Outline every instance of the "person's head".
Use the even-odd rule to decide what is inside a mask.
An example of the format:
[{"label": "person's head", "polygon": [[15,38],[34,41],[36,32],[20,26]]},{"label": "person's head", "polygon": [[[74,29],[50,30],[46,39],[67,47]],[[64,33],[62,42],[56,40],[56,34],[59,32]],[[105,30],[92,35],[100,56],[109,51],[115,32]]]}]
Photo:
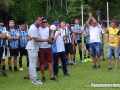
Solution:
[{"label": "person's head", "polygon": [[25,30],[25,24],[23,22],[20,26],[20,27],[22,31]]},{"label": "person's head", "polygon": [[111,23],[111,27],[114,28],[118,27],[117,26],[117,20],[113,19]]},{"label": "person's head", "polygon": [[0,26],[4,26],[4,22],[2,21],[0,21]]},{"label": "person's head", "polygon": [[47,19],[46,18],[42,18],[42,27],[46,27],[47,25]]},{"label": "person's head", "polygon": [[39,16],[35,17],[35,20],[34,21],[37,26],[40,25],[41,25],[42,21],[41,17]]},{"label": "person's head", "polygon": [[14,28],[15,24],[14,20],[10,20],[9,22],[9,26],[10,28]]},{"label": "person's head", "polygon": [[79,24],[79,19],[77,18],[75,18],[75,24]]},{"label": "person's head", "polygon": [[93,27],[97,26],[97,23],[93,21],[92,20],[91,24]]},{"label": "person's head", "polygon": [[70,23],[68,21],[66,24],[67,27],[70,27]]},{"label": "person's head", "polygon": [[54,23],[52,23],[56,26],[56,30],[60,29],[59,28],[59,21],[54,21]]},{"label": "person's head", "polygon": [[64,29],[66,26],[66,22],[62,21],[60,25],[62,26],[60,27]]}]

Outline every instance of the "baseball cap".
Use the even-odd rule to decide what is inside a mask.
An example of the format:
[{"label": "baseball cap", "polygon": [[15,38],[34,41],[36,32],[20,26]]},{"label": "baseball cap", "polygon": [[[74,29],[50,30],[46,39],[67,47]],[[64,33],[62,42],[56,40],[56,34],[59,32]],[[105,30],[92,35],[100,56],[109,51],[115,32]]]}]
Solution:
[{"label": "baseball cap", "polygon": [[59,25],[59,21],[54,21],[53,25],[54,24],[55,25]]}]

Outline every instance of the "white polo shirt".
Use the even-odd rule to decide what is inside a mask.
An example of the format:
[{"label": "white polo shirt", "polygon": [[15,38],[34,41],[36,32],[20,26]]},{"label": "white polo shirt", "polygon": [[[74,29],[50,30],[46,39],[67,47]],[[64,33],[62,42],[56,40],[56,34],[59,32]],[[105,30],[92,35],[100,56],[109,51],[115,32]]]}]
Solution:
[{"label": "white polo shirt", "polygon": [[33,24],[32,24],[29,29],[28,33],[28,37],[29,36],[33,39],[29,41],[28,42],[26,48],[27,49],[33,49],[39,51],[39,42],[35,42],[33,38],[39,38],[39,35],[37,27]]},{"label": "white polo shirt", "polygon": [[[48,27],[44,28],[40,27],[39,30],[39,34],[41,39],[45,39],[49,38],[49,28]],[[48,44],[48,42],[40,42],[39,48],[51,48],[51,44]]]},{"label": "white polo shirt", "polygon": [[93,26],[89,26],[90,34],[90,43],[99,42],[100,42],[100,38],[101,30],[102,30],[100,25],[94,27]]}]

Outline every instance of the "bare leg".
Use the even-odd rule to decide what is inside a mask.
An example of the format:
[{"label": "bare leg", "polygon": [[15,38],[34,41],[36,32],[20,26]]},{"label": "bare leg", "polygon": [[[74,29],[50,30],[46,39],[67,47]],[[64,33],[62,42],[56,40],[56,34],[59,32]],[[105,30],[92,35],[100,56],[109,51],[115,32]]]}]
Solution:
[{"label": "bare leg", "polygon": [[51,63],[47,63],[50,65],[49,66],[50,78],[53,78],[53,64]]},{"label": "bare leg", "polygon": [[107,59],[108,65],[111,69],[112,68],[111,65],[111,59]]},{"label": "bare leg", "polygon": [[118,67],[119,60],[115,60],[116,65],[114,66],[117,67]]},{"label": "bare leg", "polygon": [[14,67],[17,67],[17,56],[14,56]]},{"label": "bare leg", "polygon": [[42,77],[46,76],[44,74],[44,64],[40,64],[40,65],[42,76]]},{"label": "bare leg", "polygon": [[98,63],[99,66],[100,64],[100,57],[97,57]]},{"label": "bare leg", "polygon": [[94,65],[96,65],[96,55],[95,57],[94,55],[93,60]]}]

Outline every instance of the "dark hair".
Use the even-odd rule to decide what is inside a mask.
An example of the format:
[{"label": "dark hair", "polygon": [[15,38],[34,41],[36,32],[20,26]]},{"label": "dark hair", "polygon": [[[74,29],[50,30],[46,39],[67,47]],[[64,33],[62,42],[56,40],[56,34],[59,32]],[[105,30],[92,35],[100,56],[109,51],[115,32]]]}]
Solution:
[{"label": "dark hair", "polygon": [[112,22],[112,23],[116,23],[117,26],[117,20],[113,19]]},{"label": "dark hair", "polygon": [[0,22],[0,23],[4,23],[1,19]]},{"label": "dark hair", "polygon": [[75,18],[75,20],[79,20],[79,18]]},{"label": "dark hair", "polygon": [[25,23],[21,23],[20,26],[23,25],[25,25]]},{"label": "dark hair", "polygon": [[44,16],[42,19],[43,22],[43,20],[47,20]]},{"label": "dark hair", "polygon": [[70,22],[67,22],[65,23],[70,25]]},{"label": "dark hair", "polygon": [[38,18],[42,18],[40,16],[36,16],[34,21],[38,20]]},{"label": "dark hair", "polygon": [[9,23],[12,22],[15,24],[14,20],[10,20]]}]

